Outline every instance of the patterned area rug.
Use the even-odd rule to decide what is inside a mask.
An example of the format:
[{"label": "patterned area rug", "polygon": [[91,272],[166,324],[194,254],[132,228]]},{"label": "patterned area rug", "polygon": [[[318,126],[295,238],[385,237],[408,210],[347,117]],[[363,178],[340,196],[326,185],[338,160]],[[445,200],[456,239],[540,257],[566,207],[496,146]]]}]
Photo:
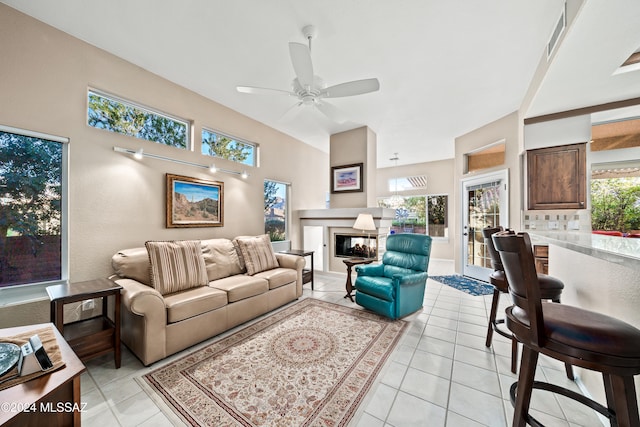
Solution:
[{"label": "patterned area rug", "polygon": [[429,278],[474,296],[493,294],[493,286],[487,283],[479,281],[459,275],[447,275],[443,276],[429,276]]},{"label": "patterned area rug", "polygon": [[369,312],[312,299],[304,299],[237,332],[143,376],[139,383],[150,386],[152,398],[159,396],[184,423],[196,426],[242,425],[247,426],[343,426],[348,424],[407,326],[405,321],[392,321]]}]

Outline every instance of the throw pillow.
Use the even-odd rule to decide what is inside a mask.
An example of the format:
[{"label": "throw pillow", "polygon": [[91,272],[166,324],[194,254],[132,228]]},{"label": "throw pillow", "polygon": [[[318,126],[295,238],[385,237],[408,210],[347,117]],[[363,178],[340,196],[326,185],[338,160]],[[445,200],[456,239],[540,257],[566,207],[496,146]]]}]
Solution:
[{"label": "throw pillow", "polygon": [[196,287],[204,286],[208,284],[207,274],[200,241],[147,241],[145,245],[149,254],[151,285],[159,292],[164,295]]},{"label": "throw pillow", "polygon": [[236,240],[242,253],[247,271],[247,274],[251,275],[278,267],[279,265],[274,253],[268,234],[249,238],[241,238]]}]

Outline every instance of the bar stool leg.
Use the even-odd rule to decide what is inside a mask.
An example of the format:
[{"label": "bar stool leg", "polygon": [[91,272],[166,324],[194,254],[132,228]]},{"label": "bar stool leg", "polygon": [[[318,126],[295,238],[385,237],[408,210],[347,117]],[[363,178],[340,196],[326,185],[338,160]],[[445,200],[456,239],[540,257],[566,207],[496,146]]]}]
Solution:
[{"label": "bar stool leg", "polygon": [[608,406],[616,415],[617,427],[630,427],[640,425],[640,419],[639,415],[633,376],[603,375]]},{"label": "bar stool leg", "polygon": [[515,336],[512,336],[512,346],[511,367],[511,372],[515,374],[516,372],[517,374],[518,353],[518,342]]},{"label": "bar stool leg", "polygon": [[526,427],[528,415],[537,362],[539,353],[524,345],[522,354],[521,368],[519,373],[517,385],[516,400],[514,411],[513,427]]},{"label": "bar stool leg", "polygon": [[498,306],[499,304],[500,291],[495,287],[493,291],[492,303],[490,312],[489,321],[487,332],[486,341],[485,343],[486,347],[490,347],[491,345],[495,324]]}]

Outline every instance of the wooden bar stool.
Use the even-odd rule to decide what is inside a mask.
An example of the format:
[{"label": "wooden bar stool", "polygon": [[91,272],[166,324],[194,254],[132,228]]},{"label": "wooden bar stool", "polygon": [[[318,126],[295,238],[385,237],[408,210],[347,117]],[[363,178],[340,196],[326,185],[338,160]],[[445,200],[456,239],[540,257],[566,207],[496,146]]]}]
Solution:
[{"label": "wooden bar stool", "polygon": [[[494,331],[503,336],[512,340],[512,350],[511,371],[517,373],[518,348],[518,344],[512,333],[503,330],[498,325],[504,323],[504,319],[496,319],[499,303],[500,293],[509,293],[508,284],[500,257],[494,246],[491,236],[496,233],[504,230],[500,225],[499,227],[488,227],[482,230],[484,240],[491,259],[494,271],[489,278],[494,289],[485,345],[491,347],[493,333]],[[540,288],[540,296],[542,300],[550,300],[556,303],[560,303],[560,296],[564,288],[564,284],[560,280],[544,274],[538,274],[538,280]],[[572,380],[574,380],[573,372],[570,364],[565,365],[567,377]]]},{"label": "wooden bar stool", "polygon": [[[506,309],[506,326],[523,345],[521,366],[517,382],[513,384],[510,391],[512,403],[515,409],[512,426],[521,427],[528,423],[534,426],[543,426],[528,413],[533,389],[547,390],[573,399],[599,412],[609,419],[612,427],[636,427],[640,425],[640,420],[633,376],[640,374],[640,330],[620,320],[598,313],[567,305],[550,303],[541,300],[538,275],[536,270],[528,234],[505,231],[493,235],[492,240],[500,255],[514,305]],[[582,395],[562,387],[534,380],[538,357],[540,353],[566,363],[602,373],[607,403],[606,407]]]}]

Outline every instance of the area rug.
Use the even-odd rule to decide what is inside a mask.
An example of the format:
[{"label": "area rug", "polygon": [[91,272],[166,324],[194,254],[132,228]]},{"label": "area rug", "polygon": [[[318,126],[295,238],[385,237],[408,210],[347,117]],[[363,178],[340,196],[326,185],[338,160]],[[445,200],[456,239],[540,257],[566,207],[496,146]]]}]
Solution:
[{"label": "area rug", "polygon": [[492,294],[494,287],[490,284],[459,275],[446,275],[442,276],[429,276],[429,278],[446,285],[474,296],[478,296]]},{"label": "area rug", "polygon": [[307,298],[269,316],[197,351],[142,376],[140,382],[162,399],[184,423],[195,426],[344,426],[352,418],[407,326],[407,322],[400,320],[393,321],[365,311]]}]

